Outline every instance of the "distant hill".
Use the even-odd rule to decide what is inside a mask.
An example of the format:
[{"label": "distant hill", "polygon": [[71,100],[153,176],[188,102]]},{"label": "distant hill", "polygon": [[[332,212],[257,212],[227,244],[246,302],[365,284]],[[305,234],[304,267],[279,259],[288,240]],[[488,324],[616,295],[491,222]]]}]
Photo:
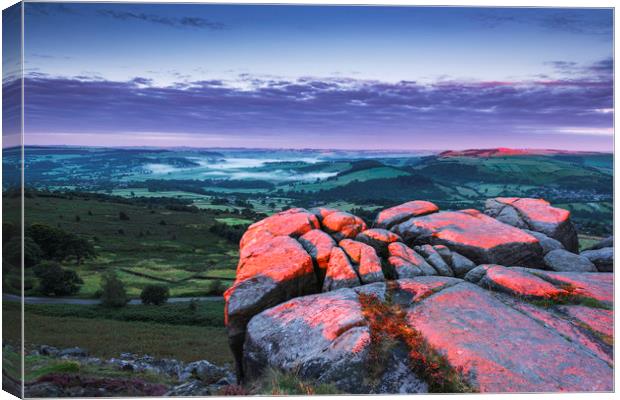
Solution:
[{"label": "distant hill", "polygon": [[482,158],[495,157],[516,156],[539,155],[544,155],[548,156],[553,155],[562,155],[579,154],[583,155],[588,154],[599,154],[596,152],[574,151],[566,150],[542,149],[516,149],[500,147],[501,148],[479,149],[455,150],[445,151],[437,155],[440,157],[477,157]]}]

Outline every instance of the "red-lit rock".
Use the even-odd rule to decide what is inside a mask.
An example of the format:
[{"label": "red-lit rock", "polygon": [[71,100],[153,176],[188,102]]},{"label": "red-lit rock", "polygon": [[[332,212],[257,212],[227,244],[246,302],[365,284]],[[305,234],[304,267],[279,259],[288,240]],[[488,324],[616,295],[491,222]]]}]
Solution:
[{"label": "red-lit rock", "polygon": [[287,236],[279,236],[268,241],[259,246],[255,245],[252,254],[241,260],[238,266],[236,279],[232,287],[225,292],[227,324],[228,330],[231,335],[244,332],[245,325],[252,316],[264,309],[297,296],[308,294],[316,291],[316,281],[311,257],[296,240]]},{"label": "red-lit rock", "polygon": [[569,293],[536,276],[528,273],[520,269],[507,268],[499,265],[487,265],[485,266],[479,266],[484,269],[485,273],[477,283],[483,287],[508,293],[514,296],[526,298],[549,299],[557,298]]},{"label": "red-lit rock", "polygon": [[[574,343],[578,343],[597,357],[613,366],[613,348],[609,345],[600,340],[598,340],[580,326],[572,323],[565,317],[555,312],[551,309],[545,309],[537,307],[528,303],[513,299],[509,304],[513,307],[544,326],[554,330]],[[504,301],[509,301],[512,299],[504,299]]]},{"label": "red-lit rock", "polygon": [[339,210],[333,208],[323,207],[318,207],[308,210],[312,213],[318,218],[319,222],[322,222],[324,218],[331,214],[335,212],[339,212]]},{"label": "red-lit rock", "polygon": [[388,262],[395,268],[399,278],[411,278],[418,275],[416,271],[420,270],[422,275],[437,275],[437,271],[418,253],[404,244],[399,242],[389,244],[388,249],[389,255]]},{"label": "red-lit rock", "polygon": [[354,266],[363,284],[383,281],[385,280],[381,265],[381,261],[372,247],[363,243],[349,239],[345,239],[339,242],[339,246],[343,249],[351,261],[355,264]]},{"label": "red-lit rock", "polygon": [[[455,276],[451,268],[446,261],[434,247],[430,245],[423,245],[421,246],[416,246],[414,250],[423,255],[428,263],[437,271],[439,275],[444,276]],[[447,258],[448,256],[445,251],[447,248],[441,250],[445,253]],[[451,261],[451,253],[449,257]]]},{"label": "red-lit rock", "polygon": [[485,212],[490,215],[505,223],[543,233],[548,236],[559,241],[568,250],[572,252],[578,252],[578,240],[576,231],[570,219],[570,212],[563,209],[552,207],[549,202],[543,199],[523,198],[505,198],[500,197],[487,200],[485,204]]},{"label": "red-lit rock", "polygon": [[258,377],[265,367],[269,366],[297,375],[302,379],[325,383],[332,383],[340,390],[350,393],[370,393],[374,391],[385,393],[397,393],[403,390],[410,393],[425,392],[428,388],[407,368],[401,368],[407,365],[407,360],[395,353],[386,361],[383,374],[370,380],[368,365],[371,361],[370,342],[370,331],[362,312],[357,293],[350,289],[342,289],[337,291],[295,299],[266,311],[254,317],[248,326],[244,357],[246,368],[251,377]]},{"label": "red-lit rock", "polygon": [[334,247],[331,252],[327,269],[323,285],[323,291],[325,292],[335,290],[342,288],[348,288],[358,286],[361,284],[359,277],[348,257],[342,248],[338,247]]},{"label": "red-lit rock", "polygon": [[379,213],[374,223],[375,227],[380,228],[389,229],[395,225],[403,222],[411,218],[436,212],[440,209],[432,202],[415,200],[393,207],[384,210]]},{"label": "red-lit rock", "polygon": [[236,279],[232,286],[224,293],[225,305],[225,322],[229,338],[229,343],[237,364],[237,376],[243,380],[243,372],[241,368],[241,361],[246,325],[250,318],[261,311],[294,297],[301,296],[317,291],[318,285],[311,257],[296,240],[288,236],[277,236],[262,242],[256,242],[248,245],[246,255],[239,260]]},{"label": "red-lit rock", "polygon": [[251,253],[251,248],[255,245],[260,245],[273,237],[280,236],[285,236],[298,237],[313,229],[321,228],[319,222],[315,215],[301,208],[294,208],[273,215],[255,223],[250,226],[241,239],[240,244],[241,257],[244,257]]},{"label": "red-lit rock", "polygon": [[559,307],[560,311],[592,330],[608,337],[613,338],[613,311],[599,308],[592,308],[579,305],[568,305]]},{"label": "red-lit rock", "polygon": [[317,268],[317,275],[322,282],[327,269],[331,252],[336,245],[335,241],[326,233],[318,229],[314,229],[304,234],[298,239],[300,243],[312,258]]},{"label": "red-lit rock", "polygon": [[440,212],[411,219],[392,228],[394,232],[400,235],[407,243],[422,244],[444,245],[479,264],[491,263],[505,265],[538,265],[542,254],[542,249],[537,239],[517,228],[500,222],[475,210],[460,210],[462,211]]},{"label": "red-lit rock", "polygon": [[385,229],[372,228],[374,229],[368,229],[362,232],[356,236],[355,240],[366,244],[372,247],[376,250],[377,254],[384,257],[388,254],[388,247],[390,243],[402,241],[400,237],[394,233]]},{"label": "red-lit rock", "polygon": [[568,272],[560,272],[544,271],[533,269],[529,269],[523,268],[522,270],[541,277],[547,281],[554,283],[557,286],[569,286],[573,288],[574,294],[585,297],[591,298],[609,306],[613,305],[613,273],[590,273]]},{"label": "red-lit rock", "polygon": [[323,229],[332,235],[336,241],[349,238],[355,238],[358,234],[366,229],[366,225],[362,219],[349,213],[339,211],[331,213],[324,218],[321,222]]},{"label": "red-lit rock", "polygon": [[419,267],[399,257],[392,257],[392,256],[388,258],[388,263],[394,270],[396,277],[400,279],[405,278],[414,278],[414,277],[426,275]]},{"label": "red-lit rock", "polygon": [[607,363],[589,352],[573,344],[557,333],[498,300],[489,292],[472,284],[464,282],[442,290],[412,307],[408,312],[407,319],[410,325],[420,331],[431,346],[447,356],[449,363],[456,368],[462,368],[465,377],[469,377],[469,383],[481,392],[548,392],[571,391],[609,391],[613,389],[613,371]]}]

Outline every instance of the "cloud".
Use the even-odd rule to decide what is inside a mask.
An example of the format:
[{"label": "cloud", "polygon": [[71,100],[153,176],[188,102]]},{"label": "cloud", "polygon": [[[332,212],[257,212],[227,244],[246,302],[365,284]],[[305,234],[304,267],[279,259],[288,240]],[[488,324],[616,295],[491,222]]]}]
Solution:
[{"label": "cloud", "polygon": [[98,14],[104,16],[124,21],[131,20],[136,20],[174,27],[186,27],[202,29],[217,30],[221,30],[226,28],[225,24],[199,17],[168,17],[152,14],[120,11],[109,9],[98,10]]},{"label": "cloud", "polygon": [[28,2],[25,7],[25,12],[32,15],[42,15],[47,16],[57,14],[79,15],[81,13],[74,8],[60,3],[46,3]]},{"label": "cloud", "polygon": [[534,25],[546,30],[560,32],[565,32],[575,34],[608,36],[611,39],[613,32],[613,15],[610,9],[608,12],[586,13],[571,10],[561,11],[545,12],[529,15],[521,13],[516,14],[514,9],[486,11],[477,14],[472,17],[484,27],[492,29],[500,27],[508,24],[525,24]]},{"label": "cloud", "polygon": [[245,76],[241,86],[218,80],[187,82],[161,87],[155,86],[149,79],[139,77],[126,82],[49,76],[39,74],[27,76],[25,85],[28,101],[26,107],[27,125],[32,132],[44,133],[57,132],[107,133],[124,132],[182,132],[189,135],[208,135],[277,138],[282,136],[303,138],[310,134],[325,141],[335,134],[356,139],[390,132],[406,141],[417,135],[440,135],[446,132],[481,135],[516,134],[522,126],[536,127],[532,132],[562,133],[561,128],[569,126],[571,135],[599,135],[613,127],[613,112],[600,112],[613,109],[613,81],[600,75],[586,75],[554,80],[513,82],[445,80],[431,84],[404,81],[393,83],[345,78],[322,79],[313,77],[290,80],[279,78],[268,79]]},{"label": "cloud", "polygon": [[604,82],[605,81],[613,80],[613,58],[609,57],[589,64],[581,64],[571,61],[551,61],[546,63],[553,67],[558,72],[566,76],[589,76],[593,79]]}]

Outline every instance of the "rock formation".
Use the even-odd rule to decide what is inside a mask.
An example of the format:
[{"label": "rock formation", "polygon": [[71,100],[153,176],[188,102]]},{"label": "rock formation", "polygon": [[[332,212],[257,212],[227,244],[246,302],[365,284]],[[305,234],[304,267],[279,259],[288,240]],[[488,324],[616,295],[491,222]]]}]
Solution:
[{"label": "rock formation", "polygon": [[294,373],[307,380],[335,384],[342,392],[363,393],[591,391],[613,390],[613,340],[612,336],[613,274],[597,272],[613,270],[613,253],[605,246],[577,255],[577,237],[568,212],[552,207],[542,199],[489,199],[484,214],[476,210],[440,211],[436,205],[425,201],[413,201],[381,211],[370,230],[363,220],[349,213],[327,208],[287,210],[250,226],[241,240],[236,282],[225,294],[227,327],[239,379],[254,380],[267,366]]}]

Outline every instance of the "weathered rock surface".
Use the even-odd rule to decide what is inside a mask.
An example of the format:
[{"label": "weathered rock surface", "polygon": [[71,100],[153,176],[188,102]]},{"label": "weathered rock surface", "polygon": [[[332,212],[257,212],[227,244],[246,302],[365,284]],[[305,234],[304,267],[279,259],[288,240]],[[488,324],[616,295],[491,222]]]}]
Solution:
[{"label": "weathered rock surface", "polygon": [[576,320],[581,324],[586,326],[593,331],[597,332],[608,337],[613,337],[613,311],[599,308],[592,308],[579,305],[571,305],[569,306],[562,306],[558,308],[570,317]]},{"label": "weathered rock surface", "polygon": [[416,246],[414,250],[423,255],[428,263],[437,271],[439,275],[444,276],[454,276],[453,271],[440,254],[433,246],[427,245],[423,245],[421,246]]},{"label": "weathered rock surface", "polygon": [[567,292],[542,279],[519,268],[508,268],[497,265],[483,265],[478,267],[484,272],[482,276],[476,283],[481,286],[489,289],[501,291],[517,296],[528,298],[551,299],[560,297],[567,294]]},{"label": "weathered rock surface", "polygon": [[436,205],[430,202],[416,200],[383,210],[378,214],[374,224],[375,227],[380,228],[389,229],[395,225],[403,222],[411,218],[436,212],[440,209]]},{"label": "weathered rock surface", "polygon": [[608,306],[613,306],[613,274],[609,273],[590,273],[568,272],[560,272],[544,271],[532,269],[523,269],[556,285],[562,287],[571,287],[575,295],[591,298]]},{"label": "weathered rock surface", "polygon": [[500,222],[475,210],[461,210],[463,211],[440,212],[421,217],[413,218],[392,228],[392,230],[401,236],[407,243],[422,244],[443,245],[465,256],[478,264],[493,263],[505,265],[524,265],[535,264],[540,258],[542,254],[542,249],[537,239],[521,230],[514,227]]},{"label": "weathered rock surface", "polygon": [[381,265],[381,261],[377,255],[376,251],[369,245],[349,239],[340,240],[339,246],[344,250],[348,257],[352,262],[362,284],[384,281],[385,279]]},{"label": "weathered rock surface", "polygon": [[609,247],[614,247],[614,237],[612,236],[608,236],[610,237],[605,238],[589,248],[588,250],[595,250],[604,248]]},{"label": "weathered rock surface", "polygon": [[363,316],[357,293],[350,289],[341,289],[333,292],[295,299],[266,311],[253,318],[248,327],[244,356],[245,371],[257,377],[265,366],[270,365],[289,372],[295,371],[302,377],[307,379],[311,378],[319,382],[333,382],[339,389],[354,393],[362,393],[369,389],[364,384],[364,380],[370,345],[370,333]]},{"label": "weathered rock surface", "polygon": [[[267,365],[287,371],[297,371],[304,379],[335,383],[338,389],[353,393],[409,393],[424,392],[427,388],[422,380],[412,373],[402,348],[389,354],[396,359],[387,363],[375,385],[370,385],[368,362],[371,352],[371,330],[359,298],[360,293],[376,293],[378,298],[397,304],[406,314],[406,320],[410,327],[420,332],[425,341],[446,356],[450,365],[463,371],[462,378],[475,389],[483,392],[536,391],[593,391],[612,390],[613,376],[607,353],[599,348],[600,344],[581,332],[569,317],[564,319],[537,307],[529,306],[553,323],[543,325],[541,315],[531,316],[532,310],[510,307],[489,291],[455,278],[439,277],[419,277],[397,281],[397,287],[390,289],[380,283],[297,298],[265,311],[253,318],[249,325],[244,362],[247,370],[257,374]],[[577,345],[567,339],[566,332],[584,342]],[[408,383],[399,386],[395,382]]]},{"label": "weathered rock surface", "polygon": [[560,249],[564,249],[564,246],[558,241],[554,239],[549,237],[543,233],[529,230],[524,228],[523,231],[535,237],[539,242],[543,250],[543,254],[547,254],[549,251]]},{"label": "weathered rock surface", "polygon": [[578,252],[578,240],[576,231],[570,219],[570,212],[566,210],[553,207],[546,201],[542,199],[524,198],[505,198],[500,197],[487,200],[485,204],[485,213],[505,223],[521,228],[527,228],[531,230],[543,233],[548,236],[559,241],[568,250],[572,252]]},{"label": "weathered rock surface", "polygon": [[[541,199],[497,199],[487,202],[487,213],[497,216],[509,225],[475,210],[439,211],[433,203],[414,201],[380,212],[372,230],[358,217],[331,208],[295,209],[276,214],[251,226],[241,240],[236,282],[226,293],[226,321],[232,350],[237,360],[237,376],[253,379],[267,366],[296,373],[305,380],[334,383],[340,390],[353,393],[415,393],[430,390],[428,378],[410,358],[417,350],[440,353],[465,386],[482,392],[535,391],[610,391],[613,387],[612,314],[613,298],[613,274],[596,272],[614,264],[605,247],[579,255],[563,250],[574,245],[571,235],[575,232],[567,212],[552,207]],[[412,349],[413,343],[386,331],[397,316],[404,332],[415,333],[423,342],[420,349]],[[369,317],[367,296],[378,299],[387,315]]]},{"label": "weathered rock surface", "polygon": [[300,237],[299,242],[310,255],[312,258],[315,265],[318,279],[323,280],[329,263],[330,256],[332,249],[336,246],[336,242],[326,233],[321,230],[313,229]]},{"label": "weathered rock surface", "polygon": [[401,243],[391,243],[388,248],[389,254],[388,263],[394,267],[399,278],[407,278],[422,275],[437,275],[437,271],[420,255],[414,250]]},{"label": "weathered rock surface", "polygon": [[349,238],[355,238],[358,234],[366,229],[366,224],[362,219],[349,213],[339,211],[328,214],[321,222],[323,229],[332,235],[336,241]]},{"label": "weathered rock surface", "polygon": [[489,292],[471,284],[463,283],[448,288],[430,297],[408,311],[408,322],[420,331],[432,346],[443,351],[453,366],[462,368],[465,376],[472,376],[471,383],[482,392],[609,391],[612,386],[612,373],[608,364],[595,356],[576,347],[559,334],[542,326],[524,314],[505,305]]},{"label": "weathered rock surface", "polygon": [[578,255],[562,249],[557,249],[551,251],[544,256],[544,264],[550,269],[554,271],[565,271],[588,272],[596,272],[597,270],[595,266],[588,258],[583,255]]},{"label": "weathered rock surface", "polygon": [[596,266],[597,270],[601,272],[613,272],[614,254],[613,247],[606,247],[598,249],[584,251],[579,254],[587,259]]},{"label": "weathered rock surface", "polygon": [[320,228],[319,222],[315,215],[301,208],[294,208],[274,215],[257,222],[251,225],[243,236],[240,242],[241,258],[245,257],[247,253],[251,253],[252,249],[255,244],[259,246],[269,239],[278,236],[285,236],[298,237],[311,230]]},{"label": "weathered rock surface", "polygon": [[339,247],[332,248],[332,250],[323,285],[323,291],[325,292],[344,288],[348,288],[358,286],[361,284],[359,277],[353,265],[343,249]]},{"label": "weathered rock surface", "polygon": [[364,243],[372,247],[376,250],[377,254],[384,257],[388,254],[388,247],[390,243],[403,241],[400,237],[394,233],[385,229],[373,228],[375,229],[368,229],[364,231],[357,235],[356,240],[360,242]]},{"label": "weathered rock surface", "polygon": [[471,270],[477,265],[467,258],[456,252],[452,252],[452,263],[451,265],[453,270],[456,277],[462,278]]}]

